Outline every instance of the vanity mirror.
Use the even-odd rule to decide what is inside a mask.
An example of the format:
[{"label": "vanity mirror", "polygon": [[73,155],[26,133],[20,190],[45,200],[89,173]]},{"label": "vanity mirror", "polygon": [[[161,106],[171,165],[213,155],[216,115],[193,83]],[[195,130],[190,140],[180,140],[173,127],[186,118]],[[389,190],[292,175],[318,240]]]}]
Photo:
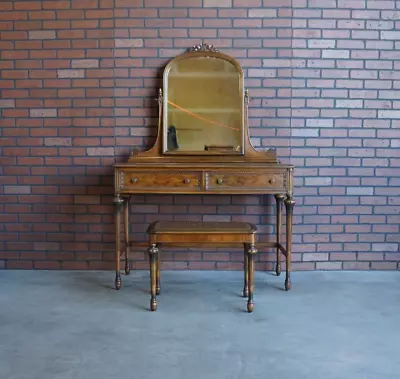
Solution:
[{"label": "vanity mirror", "polygon": [[172,60],[164,70],[163,101],[163,154],[235,154],[244,154],[244,107],[245,95],[243,87],[243,73],[241,67],[230,57],[211,48],[207,50],[199,51],[195,47],[190,52],[181,55]]}]

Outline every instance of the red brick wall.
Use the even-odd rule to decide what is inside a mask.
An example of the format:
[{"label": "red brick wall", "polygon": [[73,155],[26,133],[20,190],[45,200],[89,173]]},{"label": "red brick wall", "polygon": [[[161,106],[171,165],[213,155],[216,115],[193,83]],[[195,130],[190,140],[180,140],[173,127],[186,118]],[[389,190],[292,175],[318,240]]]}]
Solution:
[{"label": "red brick wall", "polygon": [[[258,148],[277,147],[279,156],[296,164],[296,198],[294,236],[294,269],[397,269],[399,260],[400,129],[399,31],[398,1],[390,0],[368,1],[368,9],[365,0],[99,0],[21,1],[0,2],[1,97],[0,267],[13,268],[112,269],[114,244],[112,164],[126,160],[131,148],[146,149],[154,141],[157,112],[155,100],[162,68],[169,59],[203,40],[236,57],[244,67],[247,87],[252,98],[249,123],[253,144]],[[146,225],[155,219],[204,220],[246,220],[259,224],[262,240],[270,240],[274,218],[273,200],[254,196],[136,196],[132,205],[132,232],[136,239],[143,240]],[[164,254],[165,268],[239,269],[243,258],[239,252],[194,251]],[[271,269],[275,254],[261,254],[257,269]],[[134,252],[133,267],[147,267],[143,252]]]}]

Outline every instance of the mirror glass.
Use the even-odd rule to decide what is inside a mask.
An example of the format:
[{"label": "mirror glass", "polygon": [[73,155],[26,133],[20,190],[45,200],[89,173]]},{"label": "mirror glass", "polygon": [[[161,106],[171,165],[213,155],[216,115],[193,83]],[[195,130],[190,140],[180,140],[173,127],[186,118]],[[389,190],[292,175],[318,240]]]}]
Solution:
[{"label": "mirror glass", "polygon": [[243,154],[243,127],[244,113],[243,88],[241,75],[234,64],[224,59],[212,56],[191,56],[186,58],[173,61],[169,70],[164,74],[164,153],[183,154],[197,153],[204,154]]}]

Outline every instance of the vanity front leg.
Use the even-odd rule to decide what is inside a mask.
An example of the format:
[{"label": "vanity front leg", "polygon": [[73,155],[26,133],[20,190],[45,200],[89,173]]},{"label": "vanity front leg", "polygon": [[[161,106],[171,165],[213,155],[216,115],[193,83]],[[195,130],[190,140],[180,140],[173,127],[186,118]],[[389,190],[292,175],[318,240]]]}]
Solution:
[{"label": "vanity front leg", "polygon": [[287,254],[286,259],[286,274],[285,287],[286,291],[290,290],[291,286],[290,276],[291,266],[292,239],[292,229],[293,213],[293,209],[295,202],[292,197],[293,196],[288,195],[284,202],[286,209],[286,250]]},{"label": "vanity front leg", "polygon": [[281,273],[281,251],[278,245],[281,243],[281,239],[282,217],[282,204],[284,199],[284,195],[282,194],[277,194],[275,195],[276,205],[276,241],[277,245],[276,252],[276,274],[278,277]]},{"label": "vanity front leg", "polygon": [[129,210],[130,198],[125,199],[124,208],[124,232],[125,252],[125,274],[128,275],[130,274],[129,253],[129,227],[130,229],[129,220]]},{"label": "vanity front leg", "polygon": [[255,256],[257,253],[257,249],[256,249],[254,244],[248,244],[247,254],[248,262],[248,288],[249,286],[248,298],[247,309],[249,313],[253,312],[254,308],[254,302],[253,298],[254,292],[254,264]]},{"label": "vanity front leg", "polygon": [[121,243],[120,239],[121,217],[121,207],[124,201],[120,195],[116,195],[116,196],[114,200],[115,208],[115,228],[116,236],[115,234],[116,244],[115,257],[116,271],[115,286],[118,291],[121,287],[120,264]]}]

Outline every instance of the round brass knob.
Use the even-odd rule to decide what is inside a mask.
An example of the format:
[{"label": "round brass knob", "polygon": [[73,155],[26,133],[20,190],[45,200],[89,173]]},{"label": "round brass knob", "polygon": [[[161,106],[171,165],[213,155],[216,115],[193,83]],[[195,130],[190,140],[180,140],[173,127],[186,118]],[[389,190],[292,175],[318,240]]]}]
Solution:
[{"label": "round brass knob", "polygon": [[138,178],[133,178],[131,179],[132,183],[137,183],[138,182]]},{"label": "round brass knob", "polygon": [[190,183],[190,179],[186,178],[185,177],[184,182],[185,184],[189,184]]},{"label": "round brass knob", "polygon": [[219,178],[218,180],[217,178],[217,184],[219,185],[223,184],[223,180]]},{"label": "round brass knob", "polygon": [[271,178],[269,181],[270,184],[274,184],[276,181],[276,179],[275,178]]}]

